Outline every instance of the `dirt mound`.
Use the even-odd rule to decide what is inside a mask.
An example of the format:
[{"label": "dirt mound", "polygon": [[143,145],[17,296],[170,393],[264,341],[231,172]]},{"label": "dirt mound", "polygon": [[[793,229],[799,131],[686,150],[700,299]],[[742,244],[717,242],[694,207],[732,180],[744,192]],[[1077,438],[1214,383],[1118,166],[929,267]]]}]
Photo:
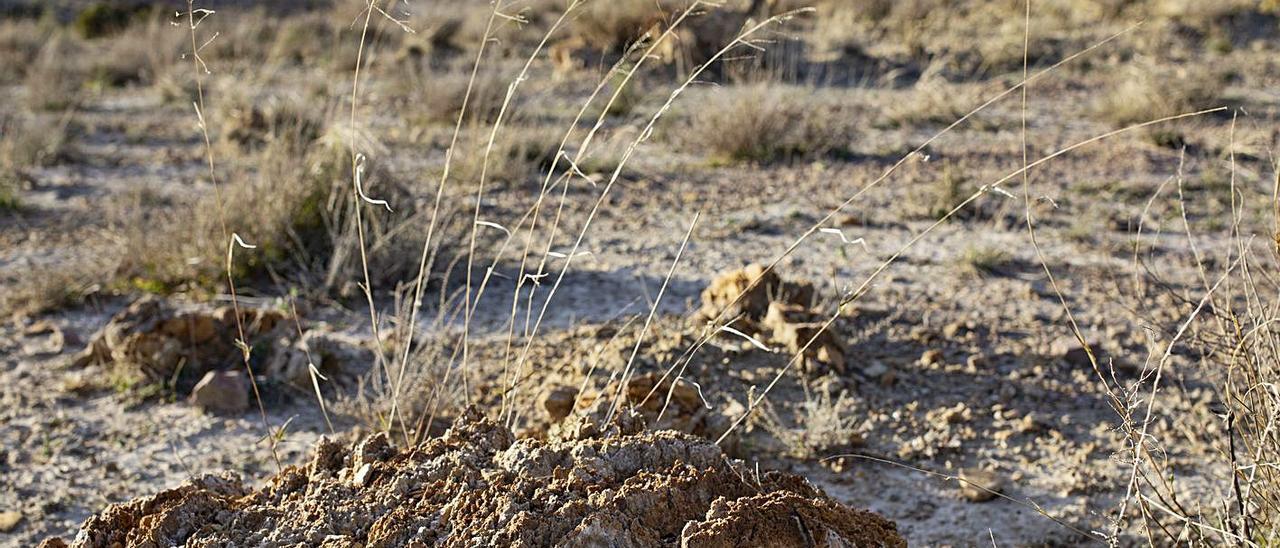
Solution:
[{"label": "dirt mound", "polygon": [[767,314],[770,303],[777,302],[800,306],[810,306],[815,290],[809,284],[784,281],[774,270],[767,270],[761,264],[751,264],[743,268],[720,273],[701,294],[702,305],[698,315],[707,321],[719,317],[724,321],[735,320],[731,325],[751,328]]},{"label": "dirt mound", "polygon": [[[311,367],[323,376],[337,380],[354,378],[367,369],[373,361],[373,353],[355,341],[321,328],[311,329],[299,337],[293,320],[280,311],[266,308],[241,307],[238,323],[233,307],[182,306],[154,297],[143,297],[117,314],[93,337],[87,347],[73,360],[76,367],[106,365],[150,383],[164,383],[181,392],[189,391],[210,372],[243,370],[243,348],[249,348],[251,365],[256,373],[271,381],[289,384],[306,391],[311,389]],[[237,340],[241,327],[244,334],[244,346]]]},{"label": "dirt mound", "polygon": [[874,514],[841,506],[799,476],[771,472],[763,474],[729,462],[712,442],[678,433],[605,429],[609,434],[575,440],[516,440],[510,431],[469,411],[443,436],[404,451],[393,451],[383,434],[374,435],[348,449],[326,439],[317,446],[310,464],[288,468],[260,490],[249,490],[231,476],[206,476],[160,494],[109,507],[86,522],[71,546],[154,545],[218,546],[225,545],[402,546],[452,545],[775,546],[906,546],[893,524]]},{"label": "dirt mound", "polygon": [[841,373],[845,372],[845,347],[832,331],[823,329],[824,317],[811,309],[815,291],[810,283],[785,281],[776,272],[758,264],[752,264],[743,268],[722,273],[701,294],[702,305],[698,317],[708,321],[719,319],[735,329],[774,343],[794,354],[804,351],[800,364],[802,369],[811,373],[822,373],[829,369]]}]

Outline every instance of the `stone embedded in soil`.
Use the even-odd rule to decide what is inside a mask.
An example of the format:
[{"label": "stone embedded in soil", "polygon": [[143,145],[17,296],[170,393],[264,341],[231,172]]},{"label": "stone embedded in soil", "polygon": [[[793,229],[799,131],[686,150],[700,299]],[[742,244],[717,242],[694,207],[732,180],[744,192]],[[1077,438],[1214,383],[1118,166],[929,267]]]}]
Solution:
[{"label": "stone embedded in soil", "polygon": [[246,374],[238,369],[229,371],[208,371],[193,389],[190,398],[190,402],[203,410],[214,413],[232,415],[241,413],[249,407],[250,382]]},{"label": "stone embedded in soil", "polygon": [[165,383],[176,381],[181,390],[189,389],[210,372],[243,366],[244,357],[237,341],[242,335],[249,347],[266,349],[261,357],[255,351],[253,363],[255,374],[308,391],[312,389],[312,365],[318,374],[337,383],[362,376],[373,362],[373,352],[353,339],[318,328],[308,330],[299,338],[295,324],[280,311],[262,308],[240,307],[238,317],[234,307],[180,306],[149,295],[138,300],[116,315],[93,337],[92,342],[75,358],[74,365],[81,368],[104,364],[126,368],[147,381]]},{"label": "stone embedded in soil", "polygon": [[[1050,346],[1051,354],[1055,357],[1063,360],[1070,365],[1077,367],[1092,367],[1092,362],[1089,356],[1089,351],[1073,336],[1063,336],[1053,341]],[[1090,343],[1091,348],[1096,352],[1097,350],[1097,345]]]},{"label": "stone embedded in soil", "polygon": [[845,370],[845,348],[832,331],[825,326],[825,319],[802,306],[775,301],[770,303],[762,325],[771,331],[770,340],[783,344],[792,355],[803,352],[801,367],[806,371],[815,373],[820,372],[827,368],[843,374]]},{"label": "stone embedded in soil", "polygon": [[985,502],[993,499],[1003,490],[1003,479],[994,472],[978,468],[965,468],[959,473],[961,495],[967,500],[974,502]]},{"label": "stone embedded in soil", "polygon": [[138,300],[116,315],[98,332],[85,350],[77,357],[75,365],[84,367],[98,363],[122,364],[136,369],[148,379],[157,382],[167,382],[178,373],[193,379],[199,379],[208,371],[236,363],[241,354],[235,342],[242,329],[247,343],[251,345],[261,336],[283,326],[283,314],[263,309],[241,308],[239,322],[231,306],[209,311],[198,309],[181,309],[159,298],[148,296]]},{"label": "stone embedded in soil", "polygon": [[550,419],[554,421],[559,421],[569,416],[573,411],[578,394],[578,390],[572,387],[560,385],[549,388],[542,398],[541,402],[541,406],[547,413]]},{"label": "stone embedded in soil", "polygon": [[21,522],[23,518],[21,513],[14,511],[6,511],[4,512],[0,512],[0,532],[8,533],[16,529]]},{"label": "stone embedded in soil", "polygon": [[149,545],[305,545],[416,546],[461,544],[483,546],[611,545],[616,546],[906,546],[894,524],[872,513],[843,507],[799,476],[770,472],[760,474],[727,460],[716,445],[703,439],[668,431],[622,434],[574,440],[516,440],[509,430],[469,412],[442,436],[405,451],[391,451],[385,437],[372,437],[349,450],[327,439],[319,443],[309,464],[287,468],[259,490],[248,490],[232,476],[206,476],[162,493],[111,506],[86,522],[72,546]]}]

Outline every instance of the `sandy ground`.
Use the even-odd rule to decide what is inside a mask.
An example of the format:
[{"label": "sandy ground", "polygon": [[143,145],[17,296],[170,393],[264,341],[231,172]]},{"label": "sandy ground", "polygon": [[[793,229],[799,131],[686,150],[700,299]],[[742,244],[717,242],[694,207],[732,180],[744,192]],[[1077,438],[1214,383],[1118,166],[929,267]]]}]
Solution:
[{"label": "sandy ground", "polygon": [[[1094,531],[1107,531],[1128,479],[1116,417],[1094,369],[1075,352],[1062,304],[1040,265],[1044,256],[1088,340],[1115,372],[1114,385],[1130,385],[1198,298],[1204,284],[1195,267],[1195,252],[1222,264],[1233,245],[1229,232],[1210,221],[1225,212],[1220,190],[1209,177],[1224,170],[1221,154],[1187,158],[1135,131],[1073,152],[1033,170],[1028,191],[1039,223],[1039,251],[1031,245],[1024,225],[1021,177],[981,197],[961,215],[913,242],[933,221],[919,213],[943,177],[962,176],[965,195],[1016,170],[1021,163],[1017,103],[1009,99],[933,143],[840,213],[778,264],[782,277],[815,285],[817,313],[832,314],[839,295],[877,275],[837,325],[848,364],[844,372],[788,372],[770,399],[782,421],[803,432],[803,403],[820,391],[841,397],[835,407],[848,423],[849,443],[795,455],[768,425],[755,420],[730,453],[744,462],[804,475],[835,500],[891,519],[912,545],[1078,545]],[[582,381],[581,356],[605,348],[600,383],[621,369],[696,213],[702,215],[657,307],[657,325],[639,354],[640,373],[660,372],[694,332],[700,293],[718,273],[754,262],[769,263],[824,216],[942,126],[901,129],[866,123],[851,140],[852,157],[763,167],[714,164],[658,135],[628,168],[596,221],[548,309],[517,431],[536,432],[549,421],[538,400],[551,387]],[[0,534],[2,545],[28,546],[50,535],[72,536],[82,521],[106,505],[169,488],[204,472],[229,469],[256,485],[278,470],[257,412],[230,417],[205,414],[177,396],[144,399],[115,390],[80,390],[100,370],[71,367],[71,356],[136,295],[114,295],[106,288],[80,305],[38,316],[14,315],[0,329],[0,512],[20,512],[18,525]],[[76,111],[72,161],[30,171],[35,184],[22,192],[23,211],[0,216],[0,280],[21,280],[42,265],[95,260],[93,243],[111,239],[108,204],[143,191],[182,199],[206,193],[200,144],[188,111],[143,91],[109,91]],[[1159,437],[1199,439],[1204,445],[1169,445],[1168,453],[1190,497],[1221,491],[1220,471],[1206,463],[1218,431],[1211,380],[1188,355],[1173,355],[1154,433]],[[1110,130],[1087,113],[1106,74],[1066,72],[1033,87],[1027,114],[1031,160]],[[729,337],[703,353],[688,375],[716,413],[733,418],[788,360],[785,350],[760,351]],[[1250,212],[1266,209],[1265,152],[1279,101],[1266,75],[1242,79],[1227,90],[1257,121],[1238,128],[1242,192]],[[497,262],[498,276],[478,304],[473,326],[475,377],[491,389],[499,374],[518,263],[509,258]],[[293,393],[269,402],[266,421],[289,428],[275,449],[282,464],[301,463],[326,429],[313,398]],[[814,96],[846,105],[870,121],[895,103],[915,101],[912,89],[823,87]],[[359,299],[316,305],[315,317],[354,335],[368,337],[368,315]],[[417,143],[390,141],[403,173],[440,164],[439,150],[422,154],[421,142],[441,142],[449,128],[433,126]],[[973,467],[993,471],[1006,498],[973,503],[950,477]],[[517,216],[536,194],[532,184],[496,192],[483,214],[496,220]],[[1232,119],[1217,115],[1176,124],[1202,148],[1221,145]],[[564,215],[575,231],[602,188],[585,184],[569,192]],[[1184,228],[1176,187],[1166,187],[1181,163],[1188,183],[1183,199],[1196,227],[1193,252]],[[980,101],[1012,82],[994,79],[978,84],[955,84]],[[424,335],[446,338],[462,327],[457,318],[424,327]],[[393,110],[372,114],[372,127],[402,127]],[[998,250],[996,264],[971,272],[974,254]],[[349,440],[368,428],[345,418],[337,423]],[[59,340],[48,332],[26,333],[41,320],[57,326]],[[677,108],[697,108],[706,90],[698,89]],[[268,303],[273,289],[265,286],[244,290]],[[7,86],[0,98],[22,97],[21,86]],[[1255,58],[1243,51],[1232,63],[1249,67]],[[535,314],[547,293],[544,285],[534,298]],[[879,265],[901,251],[896,261],[881,273]]]}]

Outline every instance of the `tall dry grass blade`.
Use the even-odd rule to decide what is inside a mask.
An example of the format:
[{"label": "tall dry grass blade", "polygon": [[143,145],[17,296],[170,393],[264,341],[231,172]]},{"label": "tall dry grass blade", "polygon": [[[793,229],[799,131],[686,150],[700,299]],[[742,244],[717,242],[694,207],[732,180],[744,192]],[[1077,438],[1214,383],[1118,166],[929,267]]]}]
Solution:
[{"label": "tall dry grass blade", "polygon": [[605,423],[610,422],[633,373],[634,361],[651,327],[652,323],[671,280],[687,247],[693,231],[702,215],[700,210],[694,216],[683,238],[675,257],[654,301],[651,305],[649,313],[632,349],[629,357],[624,367],[617,390],[613,397],[613,402],[610,406]]},{"label": "tall dry grass blade", "polygon": [[[578,256],[582,243],[620,176],[623,169],[641,143],[650,137],[659,119],[668,112],[677,99],[711,66],[715,64],[730,51],[740,45],[746,44],[750,37],[764,28],[777,24],[806,10],[800,10],[768,18],[743,30],[727,45],[720,49],[705,62],[694,69],[686,80],[679,86],[673,90],[668,98],[649,119],[636,138],[630,142],[588,214],[549,292],[541,307],[532,331],[517,362],[517,367],[522,368],[527,360],[533,339],[545,318],[546,313],[574,258]],[[700,5],[696,1],[693,6]]]},{"label": "tall dry grass blade", "polygon": [[248,374],[262,423],[277,470],[282,471],[283,467],[277,449],[277,437],[272,435],[272,431],[258,387],[250,364],[248,347],[243,343],[246,339],[236,286],[232,270],[234,247],[237,243],[251,249],[239,237],[228,230],[221,191],[216,172],[213,146],[210,138],[207,119],[203,114],[206,110],[204,87],[204,75],[210,72],[207,65],[200,54],[202,48],[197,39],[197,26],[215,12],[205,9],[195,9],[193,0],[187,0],[188,9],[186,13],[187,25],[190,37],[191,53],[196,89],[196,102],[193,106],[196,112],[198,126],[201,131],[210,180],[214,190],[219,222],[223,239],[227,241],[226,275],[237,329],[237,339],[244,348],[243,355],[243,365]]}]

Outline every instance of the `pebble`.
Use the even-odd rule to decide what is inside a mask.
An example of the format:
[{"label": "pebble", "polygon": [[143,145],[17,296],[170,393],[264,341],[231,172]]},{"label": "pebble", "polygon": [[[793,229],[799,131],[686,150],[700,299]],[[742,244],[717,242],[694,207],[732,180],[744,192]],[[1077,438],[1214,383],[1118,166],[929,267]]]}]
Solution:
[{"label": "pebble", "polygon": [[1001,492],[1003,488],[1003,479],[994,472],[977,468],[964,468],[959,473],[961,495],[967,500],[973,502],[985,502],[994,499],[997,493]]},{"label": "pebble", "polygon": [[16,529],[22,520],[23,517],[21,513],[14,511],[6,511],[4,512],[0,512],[0,532],[8,533]]},{"label": "pebble", "polygon": [[249,407],[249,381],[246,375],[240,370],[210,371],[201,379],[193,389],[190,398],[190,402],[206,411],[232,415],[241,413]]}]

